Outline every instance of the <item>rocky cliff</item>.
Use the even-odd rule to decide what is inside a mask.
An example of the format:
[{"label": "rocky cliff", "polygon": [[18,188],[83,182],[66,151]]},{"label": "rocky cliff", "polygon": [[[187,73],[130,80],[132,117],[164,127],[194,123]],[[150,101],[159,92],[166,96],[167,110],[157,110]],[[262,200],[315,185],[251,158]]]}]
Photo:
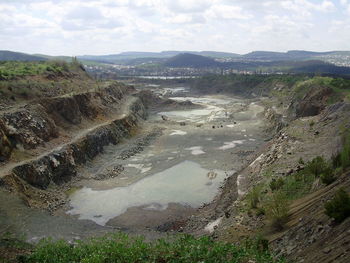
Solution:
[{"label": "rocky cliff", "polygon": [[131,95],[136,91],[132,88],[116,84],[111,84],[96,91],[58,97],[43,99],[22,106],[10,111],[1,113],[0,120],[2,171],[2,180],[6,181],[6,177],[16,176],[35,187],[46,189],[52,183],[59,184],[71,179],[76,173],[76,168],[80,165],[93,158],[103,151],[103,147],[109,144],[116,144],[124,138],[130,136],[130,132],[137,127],[139,121],[146,118],[147,114],[143,104],[139,98]]}]

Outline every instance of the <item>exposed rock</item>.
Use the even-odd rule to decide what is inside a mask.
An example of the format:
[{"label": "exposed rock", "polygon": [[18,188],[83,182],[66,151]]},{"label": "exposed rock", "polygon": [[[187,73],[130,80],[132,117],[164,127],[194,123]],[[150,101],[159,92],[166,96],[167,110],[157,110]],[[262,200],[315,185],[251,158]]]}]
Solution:
[{"label": "exposed rock", "polygon": [[3,131],[6,135],[9,140],[14,144],[18,144],[22,145],[26,149],[31,149],[36,147],[44,142],[49,140],[58,136],[57,128],[54,122],[50,118],[42,106],[38,105],[25,108],[22,108],[17,111],[5,113],[0,117],[0,119],[3,124]]},{"label": "exposed rock", "polygon": [[[134,111],[130,110],[129,115],[121,119],[118,119],[104,126],[99,127],[89,133],[77,141],[69,144],[64,147],[37,159],[17,166],[13,169],[13,173],[33,186],[43,189],[47,188],[51,182],[56,184],[60,184],[69,180],[76,175],[76,171],[77,165],[85,163],[88,160],[93,158],[103,151],[105,145],[118,143],[123,138],[129,136],[130,132],[138,124],[139,115],[143,115],[140,111],[145,110],[142,105],[130,107],[136,111],[136,116]],[[140,104],[139,99],[134,104]]]},{"label": "exposed rock", "polygon": [[300,101],[298,98],[295,98],[290,106],[290,110],[291,109],[294,111],[297,118],[301,117],[314,116],[319,114],[327,105],[327,101],[330,96],[334,93],[332,89],[328,87],[319,86],[311,88],[303,97]]},{"label": "exposed rock", "polygon": [[11,143],[7,137],[3,130],[3,126],[4,127],[0,119],[0,162],[7,160],[9,158],[10,158],[13,148],[12,144]]}]

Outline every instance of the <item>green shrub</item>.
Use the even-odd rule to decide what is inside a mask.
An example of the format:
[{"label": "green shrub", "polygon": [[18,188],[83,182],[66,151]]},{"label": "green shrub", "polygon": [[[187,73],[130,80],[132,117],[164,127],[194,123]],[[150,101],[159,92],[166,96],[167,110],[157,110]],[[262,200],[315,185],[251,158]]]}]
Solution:
[{"label": "green shrub", "polygon": [[338,153],[336,154],[331,157],[331,160],[333,168],[336,168],[341,167],[342,163],[341,162],[341,158],[340,153]]},{"label": "green shrub", "polygon": [[310,192],[310,191],[315,180],[315,175],[309,173],[305,170],[304,170],[297,172],[285,178],[283,187],[281,189],[286,195],[289,200],[293,200],[301,197]]},{"label": "green shrub", "polygon": [[271,223],[271,226],[276,230],[282,230],[284,227],[288,219],[289,206],[289,202],[287,196],[284,192],[280,191],[278,191],[271,195],[269,199],[266,202],[264,208],[265,206],[266,216],[270,219]]},{"label": "green shrub", "polygon": [[346,218],[350,216],[350,197],[348,193],[343,189],[341,187],[335,194],[334,198],[326,203],[325,206],[326,211],[325,212],[329,217],[334,218],[337,223],[339,223],[346,219]]},{"label": "green shrub", "polygon": [[271,191],[275,192],[273,191],[279,190],[283,187],[284,183],[284,179],[280,177],[276,180],[274,177],[272,180],[269,185],[269,186],[271,190]]},{"label": "green shrub", "polygon": [[301,156],[298,161],[298,162],[300,165],[304,165],[305,163],[303,159],[302,158]]},{"label": "green shrub", "polygon": [[318,177],[326,170],[329,168],[329,164],[326,162],[322,156],[317,156],[306,164],[305,171],[310,173]]},{"label": "green shrub", "polygon": [[260,185],[256,185],[258,186],[253,187],[251,191],[248,193],[247,197],[248,203],[250,208],[257,208],[259,203],[261,199],[261,194],[262,186]]},{"label": "green shrub", "polygon": [[195,238],[189,235],[180,236],[171,241],[163,239],[149,243],[140,238],[131,238],[124,234],[116,234],[106,236],[102,238],[95,238],[85,241],[79,241],[75,246],[71,245],[64,241],[53,242],[52,240],[45,240],[39,243],[31,255],[27,256],[23,262],[29,263],[52,262],[58,262],[62,263],[69,262],[94,263],[119,262],[127,263],[130,262],[181,262],[187,263],[198,262],[246,262],[252,261],[257,263],[284,262],[284,260],[273,257],[268,251],[267,242],[264,240],[256,240],[248,241],[245,245],[239,246],[232,244],[214,241],[209,237]]},{"label": "green shrub", "polygon": [[340,153],[340,158],[341,166],[343,169],[344,170],[349,167],[350,167],[350,132],[347,132],[345,136],[344,137],[343,149],[342,150]]},{"label": "green shrub", "polygon": [[265,209],[262,207],[258,207],[256,211],[256,216],[261,216],[266,214]]},{"label": "green shrub", "polygon": [[332,170],[330,173],[324,173],[320,175],[321,181],[324,184],[328,185],[332,183],[336,180],[336,176],[334,174]]}]

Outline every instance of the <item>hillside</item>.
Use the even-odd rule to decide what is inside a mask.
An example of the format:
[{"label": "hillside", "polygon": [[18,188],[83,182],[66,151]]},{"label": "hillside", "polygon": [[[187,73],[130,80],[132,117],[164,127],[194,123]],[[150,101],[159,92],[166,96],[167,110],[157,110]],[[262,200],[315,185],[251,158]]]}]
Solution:
[{"label": "hillside", "polygon": [[261,51],[256,51],[243,55],[242,58],[246,59],[255,60],[270,61],[291,60],[307,60],[323,56],[341,54],[336,51],[322,52],[316,52],[300,50],[289,50],[291,51],[283,52]]},{"label": "hillside", "polygon": [[24,53],[1,50],[0,51],[0,61],[44,61],[47,59],[39,56],[29,55]]},{"label": "hillside", "polygon": [[[349,177],[350,161],[350,128],[349,124],[350,90],[350,81],[339,78],[301,76],[234,76],[209,76],[194,82],[194,87],[202,92],[232,94],[251,97],[263,96],[266,109],[264,114],[270,126],[266,131],[272,137],[247,160],[247,165],[228,180],[221,193],[214,202],[201,208],[196,218],[191,218],[188,228],[200,235],[200,229],[210,224],[216,225],[212,233],[218,240],[239,243],[242,239],[258,235],[266,240],[272,250],[279,256],[283,255],[293,262],[347,262],[349,257],[349,237],[347,233],[350,222],[350,182]],[[329,203],[334,199],[332,208],[342,216],[340,221],[335,214],[329,214]],[[338,201],[341,190],[344,201]],[[334,202],[338,202],[335,209]]]},{"label": "hillside", "polygon": [[113,63],[126,63],[130,60],[141,59],[146,60],[163,59],[167,59],[177,55],[185,53],[190,54],[199,55],[216,58],[230,58],[239,57],[240,55],[232,53],[223,52],[209,51],[164,51],[160,52],[123,52],[119,54],[104,55],[98,56],[86,55],[82,56],[78,56],[79,59],[84,60]]},{"label": "hillside", "polygon": [[68,63],[61,61],[35,61],[31,62],[9,61],[4,61],[0,63],[0,110],[10,105],[16,105],[23,101],[33,100],[40,98],[58,96],[73,92],[78,92],[85,91],[90,88],[98,86],[97,84],[85,71],[81,64],[77,61],[72,63]]}]

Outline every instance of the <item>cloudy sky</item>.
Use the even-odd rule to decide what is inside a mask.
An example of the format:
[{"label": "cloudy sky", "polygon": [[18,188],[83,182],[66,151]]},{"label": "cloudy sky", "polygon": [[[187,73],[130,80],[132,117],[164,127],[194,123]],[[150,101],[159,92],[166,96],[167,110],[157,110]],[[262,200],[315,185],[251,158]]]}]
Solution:
[{"label": "cloudy sky", "polygon": [[245,53],[255,50],[264,50],[285,51],[293,49],[302,49],[318,51],[335,50],[350,50],[350,0],[158,0],[0,0],[0,50],[10,50],[31,53],[42,53],[56,55],[111,54],[126,51],[196,50],[212,50]]}]

